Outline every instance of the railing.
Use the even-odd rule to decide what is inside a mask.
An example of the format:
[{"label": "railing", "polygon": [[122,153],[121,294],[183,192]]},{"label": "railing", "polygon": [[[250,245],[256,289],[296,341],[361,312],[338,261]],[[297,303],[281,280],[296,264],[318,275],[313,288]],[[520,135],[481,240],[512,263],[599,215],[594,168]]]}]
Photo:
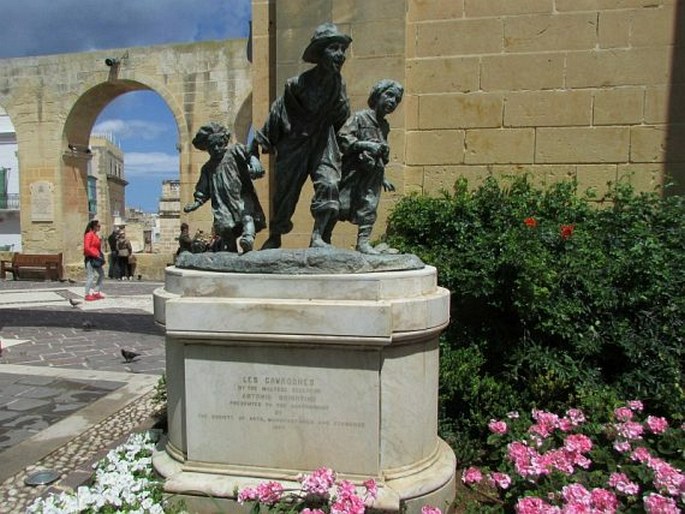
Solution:
[{"label": "railing", "polygon": [[8,194],[0,194],[0,209],[18,210],[20,206],[20,197],[19,193],[10,193]]}]

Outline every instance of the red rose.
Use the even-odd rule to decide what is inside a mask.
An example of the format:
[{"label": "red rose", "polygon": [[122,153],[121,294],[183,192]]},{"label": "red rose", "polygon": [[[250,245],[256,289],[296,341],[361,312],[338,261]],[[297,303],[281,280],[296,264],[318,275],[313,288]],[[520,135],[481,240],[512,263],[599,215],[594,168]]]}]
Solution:
[{"label": "red rose", "polygon": [[567,240],[572,236],[575,226],[573,225],[561,225],[560,229],[560,233],[561,237],[563,240]]},{"label": "red rose", "polygon": [[524,219],[524,224],[530,228],[536,228],[538,224],[537,220],[535,218],[531,217],[528,217]]}]

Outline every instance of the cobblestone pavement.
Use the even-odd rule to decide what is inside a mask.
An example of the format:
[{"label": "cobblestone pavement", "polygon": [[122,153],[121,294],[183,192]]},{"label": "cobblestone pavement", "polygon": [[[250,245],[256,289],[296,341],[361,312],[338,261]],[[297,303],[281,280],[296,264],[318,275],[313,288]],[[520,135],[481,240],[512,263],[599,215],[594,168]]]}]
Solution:
[{"label": "cobblestone pavement", "polygon": [[[149,427],[154,420],[153,389],[164,369],[164,331],[154,323],[152,315],[152,292],[162,283],[105,281],[106,300],[83,302],[83,284],[68,282],[41,282],[0,280],[0,513],[23,512],[35,498],[45,493],[78,486],[89,478],[92,462],[142,424]],[[61,479],[51,486],[30,487],[24,484],[25,477],[32,471],[46,468],[57,469]],[[128,364],[121,354],[121,348],[141,354]]]}]

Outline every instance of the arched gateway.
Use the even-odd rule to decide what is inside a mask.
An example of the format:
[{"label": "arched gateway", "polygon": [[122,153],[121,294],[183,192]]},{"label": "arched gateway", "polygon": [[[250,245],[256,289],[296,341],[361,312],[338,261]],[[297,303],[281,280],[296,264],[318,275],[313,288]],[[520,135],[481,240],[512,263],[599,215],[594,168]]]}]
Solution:
[{"label": "arched gateway", "polygon": [[[172,45],[0,60],[0,105],[8,112],[16,130],[20,176],[21,223],[23,251],[27,253],[64,253],[65,265],[80,263],[82,259],[82,233],[88,220],[87,171],[90,155],[88,148],[92,127],[103,108],[116,97],[132,91],[153,90],[162,97],[173,114],[178,129],[181,202],[191,200],[194,184],[205,156],[191,150],[192,136],[203,123],[213,119],[233,126],[240,111],[238,133],[245,132],[245,110],[251,108],[251,70],[247,60],[245,39],[227,41]],[[201,211],[193,221],[199,221],[209,214]],[[40,197],[33,193],[40,186]]]}]

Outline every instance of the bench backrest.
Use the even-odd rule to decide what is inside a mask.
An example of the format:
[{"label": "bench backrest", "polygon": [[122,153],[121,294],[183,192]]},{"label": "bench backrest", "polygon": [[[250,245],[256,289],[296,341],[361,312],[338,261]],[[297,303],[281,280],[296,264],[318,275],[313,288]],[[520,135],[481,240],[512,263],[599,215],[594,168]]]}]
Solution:
[{"label": "bench backrest", "polygon": [[25,266],[42,266],[50,264],[58,265],[62,265],[62,253],[56,254],[31,254],[15,253],[12,260],[12,265]]}]

